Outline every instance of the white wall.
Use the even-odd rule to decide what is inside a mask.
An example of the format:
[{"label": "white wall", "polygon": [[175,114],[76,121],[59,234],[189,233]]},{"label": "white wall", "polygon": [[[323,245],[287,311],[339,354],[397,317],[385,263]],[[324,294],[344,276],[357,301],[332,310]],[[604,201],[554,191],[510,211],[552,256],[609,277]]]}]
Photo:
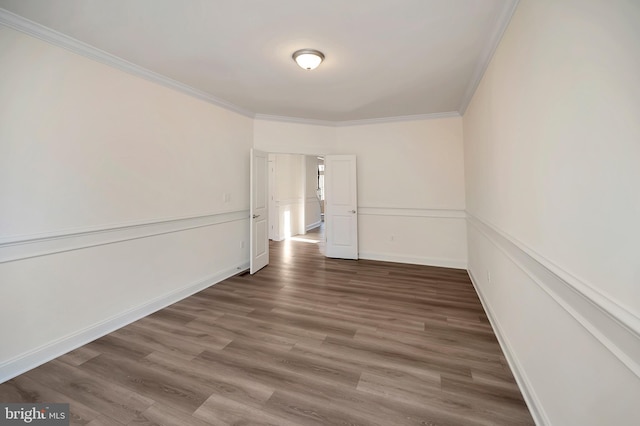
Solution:
[{"label": "white wall", "polygon": [[640,73],[640,3],[627,1],[522,0],[464,117],[465,168],[469,222],[469,269],[540,422],[558,425],[637,424],[640,414],[640,266],[638,244],[640,240],[640,85],[637,80]]},{"label": "white wall", "polygon": [[0,27],[0,60],[3,69],[0,84],[0,278],[2,296],[0,300],[0,381],[225,277],[247,264],[249,251],[240,244],[248,241],[248,153],[253,140],[253,120],[58,48],[5,27]]},{"label": "white wall", "polygon": [[254,121],[254,147],[266,151],[311,154],[356,154],[358,165],[359,245],[362,258],[466,268],[466,224],[464,220],[465,201],[461,117],[422,120],[337,127],[259,120]]},{"label": "white wall", "polygon": [[462,138],[462,120],[458,118],[446,118],[342,127],[337,130],[337,146],[357,155],[358,169],[358,195],[360,255],[364,258],[463,268],[466,267],[466,230],[464,218],[465,203]]},{"label": "white wall", "polygon": [[322,154],[326,153],[327,149],[333,149],[336,141],[336,127],[277,121],[273,121],[264,119],[254,119],[254,148],[260,150],[275,153],[288,153],[314,155]]},{"label": "white wall", "polygon": [[270,154],[269,157],[275,170],[275,179],[273,192],[275,212],[274,219],[278,221],[276,228],[275,240],[280,240],[288,238],[292,236],[305,233],[305,204],[304,200],[305,180],[304,166],[305,164],[305,156],[301,155],[287,154]]},{"label": "white wall", "polygon": [[306,233],[306,229],[312,229],[320,224],[320,208],[316,194],[317,178],[317,157],[297,154],[271,154],[269,156],[269,165],[274,168],[274,177],[270,195],[273,197],[272,209],[269,213],[270,219],[271,239],[278,241],[297,235]]}]

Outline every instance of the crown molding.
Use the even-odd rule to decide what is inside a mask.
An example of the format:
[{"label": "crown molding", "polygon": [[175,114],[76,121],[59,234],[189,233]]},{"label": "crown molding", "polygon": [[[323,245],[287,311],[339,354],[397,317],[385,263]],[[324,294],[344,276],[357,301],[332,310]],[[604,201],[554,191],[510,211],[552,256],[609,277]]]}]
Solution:
[{"label": "crown molding", "polygon": [[0,7],[0,24],[70,51],[77,54],[113,67],[125,72],[178,91],[215,105],[251,118],[255,116],[253,112],[216,97],[208,93],[162,75],[135,64],[71,37],[4,9]]},{"label": "crown molding", "polygon": [[388,123],[410,121],[416,121],[438,119],[461,117],[461,115],[456,111],[449,111],[451,112],[446,112],[423,114],[377,118],[356,120],[336,121],[335,125],[339,127],[356,126],[360,125]]},{"label": "crown molding", "polygon": [[247,117],[263,120],[333,127],[340,127],[387,123],[460,117],[466,109],[514,12],[519,0],[514,0],[506,5],[497,21],[498,25],[484,51],[463,98],[461,105],[458,111],[352,120],[337,121],[263,114],[254,112],[198,89],[135,64],[76,39],[4,9],[0,7],[0,24],[80,55],[169,88],[209,103],[240,114]]},{"label": "crown molding", "polygon": [[301,124],[326,126],[331,127],[343,127],[363,125],[388,123],[410,121],[414,121],[438,119],[462,117],[456,110],[451,112],[433,113],[402,116],[386,117],[367,119],[339,121],[322,120],[272,115],[264,114],[255,114],[255,119],[263,120]]},{"label": "crown molding", "polygon": [[506,3],[497,19],[494,26],[494,30],[480,55],[479,59],[471,79],[463,96],[458,110],[460,115],[464,115],[481,81],[505,32],[518,5],[520,0],[512,0]]},{"label": "crown molding", "polygon": [[307,118],[293,117],[273,115],[266,114],[256,113],[254,117],[257,120],[271,121],[292,123],[333,127],[336,125],[336,122],[327,120],[311,119]]}]

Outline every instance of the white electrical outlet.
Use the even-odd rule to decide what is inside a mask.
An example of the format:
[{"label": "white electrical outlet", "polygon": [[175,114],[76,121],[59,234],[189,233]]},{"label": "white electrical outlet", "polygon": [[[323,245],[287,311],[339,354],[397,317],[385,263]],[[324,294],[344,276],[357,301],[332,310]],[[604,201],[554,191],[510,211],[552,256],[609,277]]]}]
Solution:
[{"label": "white electrical outlet", "polygon": [[245,246],[245,241],[241,241],[241,248],[244,248]]},{"label": "white electrical outlet", "polygon": [[231,194],[229,193],[224,193],[223,195],[223,199],[224,203],[229,203],[231,200]]}]

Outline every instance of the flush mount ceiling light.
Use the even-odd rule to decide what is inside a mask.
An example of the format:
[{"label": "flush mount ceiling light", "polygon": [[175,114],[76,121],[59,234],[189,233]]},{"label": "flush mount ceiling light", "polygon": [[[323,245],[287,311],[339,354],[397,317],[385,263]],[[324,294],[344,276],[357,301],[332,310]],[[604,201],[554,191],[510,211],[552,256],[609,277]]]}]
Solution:
[{"label": "flush mount ceiling light", "polygon": [[310,49],[302,49],[293,53],[292,57],[301,68],[308,70],[312,70],[318,67],[324,58],[324,54],[318,50]]}]

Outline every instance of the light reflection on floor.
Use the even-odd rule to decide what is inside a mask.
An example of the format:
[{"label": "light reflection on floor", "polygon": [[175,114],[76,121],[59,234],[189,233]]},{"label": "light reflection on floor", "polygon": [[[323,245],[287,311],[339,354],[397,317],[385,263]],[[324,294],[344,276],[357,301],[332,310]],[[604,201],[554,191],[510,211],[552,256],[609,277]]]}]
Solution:
[{"label": "light reflection on floor", "polygon": [[291,240],[301,242],[312,243],[317,244],[321,241],[318,239],[312,239],[296,236],[292,236],[294,237],[291,237],[287,240]]},{"label": "light reflection on floor", "polygon": [[309,231],[303,235],[297,235],[284,239],[283,250],[284,260],[287,264],[290,262],[293,255],[294,245],[292,242],[298,242],[314,244],[318,244],[320,252],[324,254],[324,221],[320,226]]}]

